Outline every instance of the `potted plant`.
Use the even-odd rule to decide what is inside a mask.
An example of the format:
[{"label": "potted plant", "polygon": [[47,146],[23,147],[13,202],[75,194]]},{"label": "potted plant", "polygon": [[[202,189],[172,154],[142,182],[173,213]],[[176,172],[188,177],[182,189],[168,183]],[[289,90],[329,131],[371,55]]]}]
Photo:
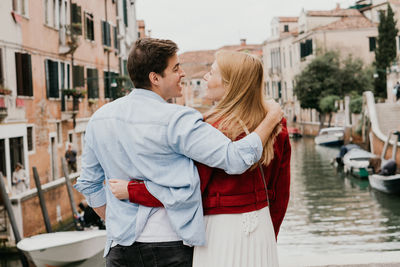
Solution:
[{"label": "potted plant", "polygon": [[0,95],[11,95],[12,91],[11,90],[4,87],[1,87],[0,85]]}]

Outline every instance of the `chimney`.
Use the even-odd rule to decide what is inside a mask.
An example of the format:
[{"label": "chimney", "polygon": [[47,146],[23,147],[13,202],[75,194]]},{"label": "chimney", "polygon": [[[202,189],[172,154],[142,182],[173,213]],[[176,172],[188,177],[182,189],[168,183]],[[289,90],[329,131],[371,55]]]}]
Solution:
[{"label": "chimney", "polygon": [[340,3],[336,3],[336,10],[340,10],[340,8],[341,10]]},{"label": "chimney", "polygon": [[242,46],[246,46],[246,40],[247,39],[243,38],[241,39],[240,40],[240,45]]}]

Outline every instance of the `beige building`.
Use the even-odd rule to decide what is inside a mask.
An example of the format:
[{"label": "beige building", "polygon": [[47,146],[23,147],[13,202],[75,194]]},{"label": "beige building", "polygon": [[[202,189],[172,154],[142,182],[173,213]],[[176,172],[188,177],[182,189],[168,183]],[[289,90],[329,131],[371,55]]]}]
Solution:
[{"label": "beige building", "polygon": [[[65,186],[62,182],[63,173],[61,163],[67,144],[71,143],[78,154],[78,175],[80,164],[80,158],[84,143],[85,128],[91,115],[100,107],[117,97],[117,77],[126,75],[125,65],[130,47],[137,37],[137,27],[133,0],[107,0],[103,1],[91,0],[15,0],[0,2],[0,11],[3,28],[0,32],[0,170],[11,185],[12,173],[18,161],[25,166],[29,189],[24,193],[10,195],[22,236],[30,236],[44,230],[33,176],[32,167],[36,167],[42,186],[46,188],[45,197],[51,223],[55,224],[71,217],[71,211]],[[76,192],[75,197],[78,203],[83,197]]]},{"label": "beige building", "polygon": [[296,77],[315,56],[316,54],[331,50],[339,51],[342,57],[349,55],[362,59],[365,64],[371,64],[374,59],[375,39],[377,35],[376,24],[368,19],[356,9],[341,9],[338,5],[335,9],[326,11],[307,11],[303,10],[298,17],[276,17],[271,23],[271,37],[264,44],[264,60],[265,72],[266,94],[271,97],[276,99],[282,103],[286,116],[290,122],[294,120],[295,116],[297,121],[313,123],[318,125],[318,113],[314,110],[302,110],[293,92]]}]

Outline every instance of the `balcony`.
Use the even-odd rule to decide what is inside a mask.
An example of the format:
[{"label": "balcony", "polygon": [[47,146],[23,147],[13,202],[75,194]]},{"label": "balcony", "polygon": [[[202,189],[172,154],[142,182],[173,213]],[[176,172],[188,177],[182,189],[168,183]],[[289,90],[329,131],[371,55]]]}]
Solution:
[{"label": "balcony", "polygon": [[73,119],[79,111],[79,106],[80,98],[84,97],[84,92],[76,89],[64,89],[62,90],[61,101],[61,117],[62,121]]}]

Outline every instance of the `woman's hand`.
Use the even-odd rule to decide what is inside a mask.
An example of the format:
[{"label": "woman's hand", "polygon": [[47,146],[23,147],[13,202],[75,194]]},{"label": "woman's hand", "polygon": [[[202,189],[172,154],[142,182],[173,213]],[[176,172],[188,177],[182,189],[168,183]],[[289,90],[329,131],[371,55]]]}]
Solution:
[{"label": "woman's hand", "polygon": [[273,100],[268,100],[266,104],[267,113],[266,117],[273,119],[273,120],[277,125],[282,119],[284,114],[282,109],[281,108],[280,104]]},{"label": "woman's hand", "polygon": [[117,179],[110,179],[109,182],[110,188],[115,197],[119,199],[129,199],[129,195],[127,185],[128,187],[129,181]]}]

